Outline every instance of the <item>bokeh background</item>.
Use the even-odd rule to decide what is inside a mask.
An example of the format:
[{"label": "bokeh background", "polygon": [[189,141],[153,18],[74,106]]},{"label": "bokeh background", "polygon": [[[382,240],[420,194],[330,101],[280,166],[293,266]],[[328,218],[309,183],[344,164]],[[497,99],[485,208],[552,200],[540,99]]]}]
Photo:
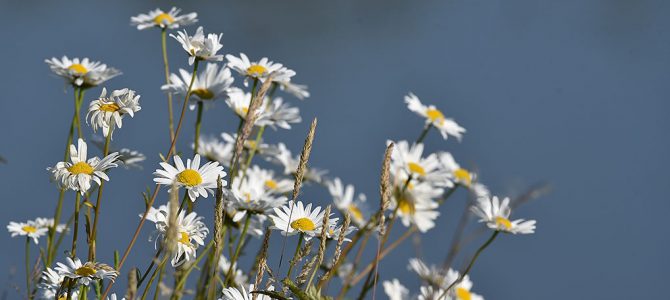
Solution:
[{"label": "bokeh background", "polygon": [[[665,285],[670,274],[670,236],[667,229],[669,144],[668,140],[670,76],[669,2],[661,0],[402,1],[68,1],[5,1],[0,1],[0,26],[3,38],[1,52],[0,155],[8,161],[0,166],[0,189],[2,193],[1,224],[52,215],[57,193],[45,169],[61,159],[72,108],[72,93],[61,80],[51,75],[43,60],[55,56],[86,56],[123,70],[124,75],[105,84],[110,89],[129,87],[141,93],[142,110],[114,134],[114,146],[135,148],[149,156],[142,171],[113,170],[104,196],[99,243],[101,260],[111,262],[113,249],[125,249],[143,206],[139,193],[152,184],[150,175],[167,146],[165,97],[159,89],[163,81],[158,30],[138,31],[129,25],[130,16],[158,7],[166,9],[173,5],[199,13],[200,24],[210,32],[223,32],[224,53],[244,52],[254,59],[265,55],[298,71],[296,82],[308,84],[313,97],[302,103],[290,96],[283,97],[300,107],[304,122],[290,130],[269,131],[268,142],[284,141],[297,153],[312,117],[320,118],[311,162],[365,192],[375,206],[380,163],[386,139],[415,139],[421,129],[421,119],[406,110],[402,97],[411,90],[425,102],[433,103],[468,129],[462,142],[442,140],[434,131],[425,142],[431,151],[450,150],[463,165],[479,170],[482,180],[498,195],[516,196],[537,182],[551,183],[552,191],[517,210],[515,216],[539,219],[535,236],[506,236],[496,241],[479,260],[471,274],[475,284],[474,290],[489,299],[618,299],[667,297]],[[466,196],[459,192],[444,209],[436,227],[425,236],[421,256],[430,263],[441,264]],[[23,240],[1,234],[0,283],[4,299],[18,299],[14,286],[23,287]],[[400,278],[412,291],[418,291],[419,280],[407,270],[407,258],[417,255],[409,242],[381,265],[381,279]],[[234,131],[235,118],[222,101],[204,114],[204,134]],[[115,290],[123,290],[127,267],[147,262],[154,248],[147,240],[152,225],[145,228]],[[168,40],[171,68],[187,67],[186,58],[176,41]],[[303,199],[325,205],[329,200],[325,192],[313,186],[308,188]],[[195,115],[188,112],[180,148],[188,150]],[[99,88],[87,92],[85,104],[99,94]],[[456,261],[470,257],[471,246]],[[270,250],[277,256],[281,248],[276,243]],[[209,199],[198,209],[209,210]]]}]

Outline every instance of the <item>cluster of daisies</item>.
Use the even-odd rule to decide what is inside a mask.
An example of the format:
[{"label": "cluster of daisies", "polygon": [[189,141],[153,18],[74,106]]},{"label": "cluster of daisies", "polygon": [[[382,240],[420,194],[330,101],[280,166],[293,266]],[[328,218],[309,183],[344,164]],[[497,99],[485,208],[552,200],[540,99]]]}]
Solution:
[{"label": "cluster of daisies", "polygon": [[[348,257],[339,258],[342,242],[356,243],[361,236],[377,236],[383,245],[388,234],[378,226],[386,217],[392,222],[398,219],[407,229],[425,233],[436,226],[442,204],[460,187],[476,197],[470,211],[494,233],[489,242],[500,233],[531,234],[535,229],[535,220],[511,219],[510,199],[493,196],[475,173],[457,163],[450,152],[427,153],[422,142],[430,131],[437,131],[445,141],[450,137],[461,140],[466,130],[434,105],[426,105],[411,92],[404,99],[409,110],[424,119],[423,130],[415,141],[402,140],[386,142],[394,145],[389,164],[390,200],[379,212],[369,209],[366,196],[338,177],[330,177],[325,170],[309,166],[301,174],[304,181],[323,188],[331,196],[333,210],[288,197],[301,182],[295,182],[301,159],[283,143],[269,144],[262,139],[267,126],[275,130],[290,129],[302,120],[299,109],[275,94],[280,90],[302,101],[310,95],[306,86],[294,83],[295,71],[265,57],[253,61],[244,54],[222,54],[222,34],[207,33],[199,26],[192,35],[186,29],[169,35],[184,49],[191,70],[179,69],[177,73],[166,74],[166,83],[160,87],[167,95],[183,97],[190,110],[197,110],[196,136],[192,145],[194,154],[190,157],[170,150],[171,156],[158,163],[153,180],[157,186],[167,186],[170,193],[184,192],[182,203],[177,212],[168,203],[152,207],[158,189],[140,217],[153,223],[156,229],[149,239],[154,242],[157,259],[161,254],[176,271],[188,273],[210,248],[214,240],[207,225],[194,208],[199,199],[222,193],[224,223],[218,225],[230,229],[229,254],[208,255],[206,264],[216,262],[213,266],[223,289],[216,292],[225,300],[271,299],[270,294],[276,293],[271,283],[256,287],[249,276],[239,267],[237,254],[245,242],[245,235],[262,238],[267,228],[285,237],[298,236],[297,258],[303,240],[310,248],[314,238],[324,247],[328,240],[337,240],[336,259],[329,264],[315,267],[312,279],[320,267],[334,270],[347,287],[358,270]],[[141,153],[127,148],[115,150],[110,144],[114,131],[121,128],[125,117],[133,117],[141,108],[137,91],[126,88],[109,91],[103,87],[99,97],[89,103],[85,121],[98,136],[91,141],[103,151],[101,157],[89,155],[88,146],[79,129],[76,143],[67,146],[66,159],[47,169],[62,194],[68,191],[75,192],[78,213],[80,196],[92,208],[91,193],[97,188],[99,202],[103,185],[110,180],[109,172],[118,166],[137,167],[147,158]],[[48,236],[47,261],[35,286],[35,295],[41,299],[85,299],[89,285],[94,285],[99,298],[103,280],[114,281],[119,273],[109,265],[95,261],[95,251],[90,251],[88,261],[83,262],[74,254],[78,227],[60,223],[57,217],[53,219],[38,218],[24,223],[12,222],[6,227],[12,236],[26,236],[27,248],[31,240],[37,245],[41,237]],[[471,290],[473,285],[467,272],[433,266],[413,257],[408,266],[423,281],[418,294],[411,295],[408,289],[396,279],[382,281],[382,287],[390,299],[484,299]],[[74,89],[76,109],[68,142],[73,141],[74,128],[81,125],[78,114],[86,90],[97,87],[122,73],[96,60],[63,57],[45,60],[53,73],[65,79]],[[131,18],[131,24],[139,30],[158,28],[164,38],[168,31],[197,23],[197,13],[182,14],[178,8],[167,11],[158,9]],[[240,124],[238,131],[200,136],[200,121],[204,110],[212,108],[217,101],[223,101]],[[63,235],[70,230],[74,232],[72,252],[53,268],[49,264],[58,247],[55,234]],[[86,227],[87,239],[94,250],[96,228]],[[233,228],[238,232],[237,250],[233,256]],[[236,154],[236,146],[243,133],[242,152]],[[242,126],[253,121],[251,132],[243,132]],[[162,251],[170,243],[177,244],[173,251]],[[324,274],[318,288],[332,276]],[[236,76],[240,77],[242,84],[234,86]],[[28,278],[28,298],[32,297]],[[95,207],[95,226],[99,208]],[[310,292],[321,290],[308,286]],[[267,294],[256,294],[260,289]],[[75,214],[75,226],[79,216]]]}]

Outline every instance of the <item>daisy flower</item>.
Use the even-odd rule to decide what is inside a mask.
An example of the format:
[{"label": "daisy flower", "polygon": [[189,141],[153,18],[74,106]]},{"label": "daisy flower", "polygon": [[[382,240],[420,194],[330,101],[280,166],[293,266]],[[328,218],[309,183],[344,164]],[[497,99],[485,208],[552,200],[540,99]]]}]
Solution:
[{"label": "daisy flower", "polygon": [[229,167],[230,162],[232,158],[234,151],[234,143],[227,143],[221,141],[215,137],[211,136],[200,136],[199,141],[198,154],[203,157],[210,161],[217,162],[223,166]]},{"label": "daisy flower", "polygon": [[53,177],[58,183],[60,187],[80,192],[82,195],[91,188],[91,180],[100,185],[102,180],[109,181],[109,178],[104,171],[117,166],[116,161],[120,155],[116,152],[112,153],[101,159],[94,157],[87,160],[87,145],[82,139],[78,139],[78,148],[74,145],[70,145],[70,162],[58,162],[55,167],[46,169],[51,171]]},{"label": "daisy flower", "polygon": [[420,232],[425,232],[434,227],[435,223],[434,221],[441,214],[437,209],[439,205],[429,196],[438,194],[442,195],[442,190],[433,188],[428,184],[423,182],[417,184],[411,188],[407,188],[404,192],[401,188],[396,188],[392,201],[393,205],[391,209],[397,209],[397,213],[401,220],[404,226],[416,225]]},{"label": "daisy flower", "polygon": [[87,58],[80,59],[76,58],[70,59],[64,55],[61,59],[53,58],[45,60],[53,73],[64,78],[75,87],[88,88],[96,86],[108,80],[121,74],[119,70],[109,67],[106,65],[96,61],[92,61]]},{"label": "daisy flower", "polygon": [[223,46],[221,43],[222,34],[217,35],[211,33],[205,36],[202,25],[197,28],[195,35],[189,36],[185,29],[183,32],[178,32],[176,36],[172,34],[170,36],[177,40],[181,44],[183,48],[189,55],[189,65],[193,65],[196,59],[208,61],[223,61],[223,55],[217,53]]},{"label": "daisy flower", "polygon": [[109,300],[125,300],[125,298],[117,298],[116,294],[114,293],[113,293],[106,299]]},{"label": "daisy flower", "polygon": [[409,93],[404,99],[409,110],[417,114],[426,118],[426,124],[430,124],[439,130],[442,137],[446,140],[449,135],[455,136],[460,142],[462,135],[466,130],[451,119],[445,118],[444,114],[433,105],[426,106],[422,104],[418,97],[412,93]]},{"label": "daisy flower", "polygon": [[[225,67],[220,67],[213,63],[208,63],[204,71],[200,73],[195,77],[191,91],[190,103],[189,107],[192,111],[196,107],[195,103],[199,102],[210,103],[214,100],[225,97],[227,92],[234,80],[229,69]],[[178,95],[185,96],[189,89],[189,85],[192,77],[192,73],[181,68],[178,75],[174,73],[170,75],[170,84],[162,85],[161,90]]]},{"label": "daisy flower", "polygon": [[281,90],[293,95],[294,96],[300,100],[304,100],[306,98],[310,97],[310,93],[307,89],[307,85],[297,84],[295,84],[289,81],[285,81],[281,82],[278,82],[279,86]]},{"label": "daisy flower", "polygon": [[444,293],[444,289],[440,288],[435,288],[432,286],[421,286],[420,289],[420,295],[418,295],[417,300],[454,300],[450,298],[446,298],[442,297],[443,293]]},{"label": "daisy flower", "polygon": [[[323,224],[324,213],[319,206],[312,210],[312,205],[311,203],[304,206],[302,202],[289,201],[288,205],[276,208],[274,208],[275,215],[269,215],[274,225],[270,228],[280,231],[282,235],[288,236],[300,233],[305,235],[305,240],[310,240],[312,237],[320,235]],[[329,219],[328,224],[333,224],[337,222],[338,218],[332,218],[334,219]],[[292,213],[291,208],[293,208]]]},{"label": "daisy flower", "polygon": [[[272,145],[263,143],[263,139],[260,139],[258,143],[254,140],[247,139],[243,145],[245,149],[250,150],[255,150],[257,154],[265,156],[273,156],[279,153],[279,149],[277,145]],[[224,141],[225,142],[234,146],[237,138],[237,134],[235,132],[234,134],[222,133],[221,136]]]},{"label": "daisy flower", "polygon": [[126,88],[119,90],[114,90],[107,98],[107,90],[103,87],[100,97],[90,103],[88,112],[86,118],[88,124],[90,116],[90,122],[94,131],[97,132],[98,128],[102,128],[102,132],[105,137],[110,133],[110,125],[112,130],[116,127],[121,129],[122,125],[122,118],[125,114],[133,118],[135,112],[141,110],[139,103],[140,95],[136,95],[134,91]]},{"label": "daisy flower", "polygon": [[[38,286],[38,299],[49,300],[57,299],[61,299],[56,295],[62,284],[65,278],[65,276],[57,272],[51,268],[47,267],[45,271],[43,271]],[[78,291],[74,290],[72,292],[72,299],[78,299]],[[67,291],[65,288],[58,296],[62,297],[66,295]]]},{"label": "daisy flower", "polygon": [[[296,171],[299,164],[299,156],[293,156],[290,150],[282,143],[277,144],[277,153],[267,158],[270,162],[283,166],[285,175],[294,175],[295,171]],[[324,182],[324,177],[328,171],[315,168],[308,167],[304,175],[304,179],[307,181],[312,181],[318,183]]]},{"label": "daisy flower", "polygon": [[189,198],[194,202],[198,196],[208,198],[208,192],[213,195],[214,193],[213,189],[217,188],[217,178],[220,177],[224,187],[227,183],[223,178],[226,174],[218,162],[208,162],[200,167],[200,155],[196,154],[192,160],[188,159],[185,166],[182,160],[178,155],[173,156],[175,167],[165,162],[161,162],[160,165],[163,169],[157,169],[154,173],[157,177],[153,179],[157,184],[166,185],[171,185],[175,183],[180,187],[185,187],[188,191]]},{"label": "daisy flower", "polygon": [[460,166],[449,152],[441,152],[437,154],[440,162],[443,168],[447,171],[454,182],[465,186],[470,187],[475,179],[476,179],[476,175],[465,169]]},{"label": "daisy flower", "polygon": [[46,235],[48,231],[48,228],[43,227],[39,225],[34,221],[28,221],[24,223],[20,222],[11,222],[6,226],[8,230],[12,237],[19,236],[25,236],[29,238],[32,238],[35,244],[39,243],[38,239],[42,236]]},{"label": "daisy flower", "polygon": [[114,281],[118,275],[118,272],[111,267],[103,263],[91,262],[82,263],[79,258],[73,258],[67,257],[65,264],[58,262],[55,270],[61,275],[68,278],[76,280],[77,284],[87,286],[94,281],[107,279]]},{"label": "daisy flower", "polygon": [[340,211],[349,213],[353,222],[361,227],[366,222],[367,216],[367,210],[365,205],[366,197],[363,193],[359,194],[356,200],[354,200],[354,186],[350,184],[344,186],[340,178],[336,178],[333,180],[327,180],[326,185],[335,205]]},{"label": "daisy flower", "polygon": [[394,279],[391,281],[384,281],[382,285],[386,294],[390,300],[400,300],[409,299],[409,291],[406,287],[402,285],[398,279]]},{"label": "daisy flower", "polygon": [[[209,231],[202,219],[194,212],[187,214],[182,210],[177,217],[177,222],[178,226],[177,231],[179,234],[177,242],[177,249],[171,261],[172,266],[176,267],[187,261],[195,260],[197,247],[204,245],[204,241]],[[157,238],[155,239],[156,243],[160,240],[164,240],[168,229],[168,222],[170,211],[168,205],[162,205],[157,209],[152,207],[147,215],[147,220],[155,223],[156,227],[156,232]]]},{"label": "daisy flower", "polygon": [[[436,153],[432,153],[426,157],[423,157],[424,144],[420,143],[409,145],[409,142],[403,140],[395,143],[395,148],[391,155],[391,174],[398,177],[400,172],[421,180],[430,182],[437,186],[445,186],[450,187],[454,184],[449,180],[450,174],[442,167]],[[387,141],[388,144],[393,141]]]},{"label": "daisy flower", "polygon": [[[233,281],[232,279],[233,285],[246,285],[248,281],[248,276],[242,271],[238,267],[236,262],[233,267],[232,273]],[[230,267],[230,262],[225,255],[221,254],[218,265],[219,269],[225,275],[228,271]]]},{"label": "daisy flower", "polygon": [[269,126],[275,129],[278,127],[285,129],[291,129],[291,123],[300,123],[302,120],[300,114],[299,108],[295,107],[291,107],[288,103],[284,103],[282,98],[276,97],[269,103],[265,104],[265,108],[256,121],[256,125],[263,126]]},{"label": "daisy flower", "polygon": [[[34,222],[37,228],[44,228],[48,229],[54,227],[54,219],[52,218],[36,218]],[[59,225],[55,226],[55,230],[56,232],[60,233],[66,230],[67,226],[66,224],[57,224]]]},{"label": "daisy flower", "polygon": [[[252,283],[247,291],[242,285],[238,288],[231,287],[223,289],[223,297],[218,300],[251,300],[255,296],[251,292],[256,290]],[[255,299],[260,300],[270,300],[273,299],[269,296],[261,294],[257,294]],[[270,291],[274,291],[274,287],[270,286],[267,290]]]},{"label": "daisy flower", "polygon": [[[448,296],[455,300],[483,300],[485,299],[481,296],[472,292],[471,291],[473,284],[469,277],[469,275],[465,275],[461,281],[457,284],[450,288],[448,292]],[[440,287],[446,288],[450,285],[458,280],[459,276],[459,272],[449,268],[444,279],[445,284]]]},{"label": "daisy flower", "polygon": [[294,71],[286,68],[281,64],[272,62],[266,57],[261,58],[258,62],[251,62],[247,56],[243,53],[240,53],[240,58],[229,54],[225,56],[228,61],[227,66],[232,69],[238,72],[240,75],[245,76],[244,85],[248,87],[248,78],[251,78],[259,80],[263,82],[271,75],[273,82],[286,82],[290,81],[291,77],[295,75]]},{"label": "daisy flower", "polygon": [[230,208],[235,210],[233,222],[238,222],[249,213],[254,214],[264,214],[268,211],[283,205],[287,202],[287,197],[282,195],[275,190],[279,189],[286,190],[289,185],[291,186],[288,190],[292,189],[292,181],[288,180],[279,181],[275,180],[272,172],[261,169],[257,166],[252,166],[247,172],[246,176],[242,179],[234,181],[231,185],[231,189],[225,191],[227,200],[231,203]]},{"label": "daisy flower", "polygon": [[471,211],[480,218],[479,222],[483,222],[490,228],[494,230],[515,234],[530,234],[534,233],[536,226],[536,221],[520,219],[512,221],[509,218],[511,213],[511,209],[509,205],[510,199],[506,197],[500,202],[499,198],[495,196],[488,198],[480,198],[477,200],[477,204],[471,207]]},{"label": "daisy flower", "polygon": [[142,169],[140,163],[146,160],[146,156],[142,153],[138,151],[125,148],[118,150],[119,156],[118,160],[124,168],[128,169],[133,168]]},{"label": "daisy flower", "polygon": [[344,231],[344,236],[343,241],[349,242],[352,240],[346,237],[353,232],[358,229],[358,228],[354,226],[350,226],[345,229],[344,229],[343,225],[341,225],[331,224],[329,229],[326,232],[326,238],[329,239],[333,239],[338,240],[339,236],[343,229]]},{"label": "daisy flower", "polygon": [[197,13],[193,12],[188,14],[180,15],[181,10],[173,6],[167,13],[160,9],[156,9],[151,11],[146,14],[141,14],[131,17],[131,26],[136,26],[138,30],[142,30],[154,27],[158,27],[162,29],[176,29],[180,27],[193,24],[197,22]]}]

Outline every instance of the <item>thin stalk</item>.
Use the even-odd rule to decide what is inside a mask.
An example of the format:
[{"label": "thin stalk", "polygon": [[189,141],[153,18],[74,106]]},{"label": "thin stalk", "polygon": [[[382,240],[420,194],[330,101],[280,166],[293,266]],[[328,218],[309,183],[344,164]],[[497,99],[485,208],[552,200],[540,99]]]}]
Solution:
[{"label": "thin stalk", "polygon": [[75,210],[74,215],[75,215],[73,232],[73,236],[71,250],[71,257],[74,258],[76,257],[76,251],[78,234],[79,222],[80,202],[81,198],[81,194],[79,191],[75,191]]},{"label": "thin stalk", "polygon": [[159,257],[162,252],[163,248],[161,247],[156,253],[150,264],[145,271],[140,279],[137,284],[137,288],[139,288],[148,275],[148,274],[152,269]]},{"label": "thin stalk", "polygon": [[144,290],[142,295],[141,300],[144,300],[148,294],[148,292],[156,277],[159,271],[165,264],[168,258],[168,255],[164,255],[163,259],[160,261],[159,266],[155,269],[154,270]]},{"label": "thin stalk", "polygon": [[78,99],[76,100],[75,111],[76,118],[77,134],[78,138],[79,138],[83,139],[81,126],[80,109],[83,101],[83,97],[85,92],[85,90],[81,88],[79,88]]},{"label": "thin stalk", "polygon": [[[90,234],[89,241],[89,248],[88,261],[95,261],[96,253],[96,244],[98,221],[102,194],[105,183],[104,179],[99,185],[97,197],[95,206],[94,211],[94,217],[93,226]],[[114,123],[112,122],[109,127],[105,141],[103,149],[103,157],[106,157],[109,153],[109,147],[112,134],[114,127]]]},{"label": "thin stalk", "polygon": [[31,275],[30,260],[30,237],[26,237],[25,252],[25,261],[26,283],[26,291],[28,298],[28,299],[32,299],[32,294],[30,286],[31,286],[30,281],[31,283],[30,277],[31,279],[30,273]]},{"label": "thin stalk", "polygon": [[159,275],[158,280],[156,284],[156,287],[153,300],[157,300],[160,292],[160,286],[165,272],[164,267],[165,269],[165,263],[164,263],[160,266],[159,267]]},{"label": "thin stalk", "polygon": [[[144,212],[129,244],[125,250],[116,270],[119,271],[125,262],[139,236],[141,230],[148,215],[149,211],[153,204],[157,196],[161,186],[157,184],[149,200],[147,207]],[[196,58],[194,65],[193,73],[182,107],[180,116],[175,133],[170,146],[170,150],[168,150],[167,157],[170,157],[173,152],[174,146],[179,135],[188,102],[197,71],[200,60]],[[115,282],[111,282],[107,287],[101,298],[106,298]]]},{"label": "thin stalk", "polygon": [[292,272],[292,270],[295,265],[295,261],[294,261],[298,254],[304,238],[304,233],[300,233],[298,242],[292,259],[290,263],[289,264],[289,268],[287,273],[286,278],[290,278],[290,276]]},{"label": "thin stalk", "polygon": [[433,127],[430,123],[425,125],[419,137],[416,141],[416,143],[420,143],[424,140],[427,135],[427,134],[432,127]]},{"label": "thin stalk", "polygon": [[213,245],[213,238],[207,245],[205,249],[203,251],[196,259],[193,264],[192,264],[185,270],[183,272],[175,286],[172,297],[173,300],[179,299],[180,297],[177,292],[177,291],[181,291],[185,283],[188,276],[193,269],[197,266],[204,256],[208,253],[210,249]]},{"label": "thin stalk", "polygon": [[243,229],[238,240],[237,246],[233,256],[231,259],[229,269],[227,270],[226,277],[226,281],[227,285],[232,283],[231,280],[232,276],[233,268],[238,258],[247,233],[251,218],[252,214],[248,212],[247,211],[247,215]]},{"label": "thin stalk", "polygon": [[199,144],[199,139],[200,135],[203,110],[203,102],[198,100],[197,105],[197,117],[195,125],[195,129],[194,148],[194,154],[198,154]]},{"label": "thin stalk", "polygon": [[[166,42],[166,37],[167,35],[166,28],[163,28],[161,32],[161,38],[162,54],[165,74],[165,78],[166,84],[171,84],[169,67],[167,51]],[[168,114],[169,124],[169,129],[170,141],[175,139],[174,127],[173,114],[173,104],[172,93],[168,91],[167,94]],[[174,150],[174,146],[171,146],[171,152],[175,152]]]},{"label": "thin stalk", "polygon": [[459,275],[458,279],[449,285],[444,291],[438,299],[445,297],[450,289],[454,286],[462,281],[464,277],[468,274],[478,257],[495,239],[499,235],[500,231],[496,230],[491,236],[477,251],[473,257],[464,271]]}]

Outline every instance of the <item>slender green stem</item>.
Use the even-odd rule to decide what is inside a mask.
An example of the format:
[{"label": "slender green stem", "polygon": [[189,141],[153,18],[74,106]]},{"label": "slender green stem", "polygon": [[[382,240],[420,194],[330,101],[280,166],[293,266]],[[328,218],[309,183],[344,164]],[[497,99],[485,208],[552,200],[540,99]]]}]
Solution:
[{"label": "slender green stem", "polygon": [[150,264],[145,271],[142,276],[139,280],[137,284],[138,289],[139,288],[148,275],[148,274],[151,270],[155,264],[156,261],[162,252],[163,248],[161,247],[156,253],[152,260]]},{"label": "slender green stem", "polygon": [[416,141],[416,143],[420,143],[424,140],[427,135],[427,134],[432,127],[433,127],[430,123],[425,125],[419,137]]},{"label": "slender green stem", "polygon": [[142,295],[141,300],[144,300],[148,294],[148,292],[156,277],[156,276],[165,264],[168,258],[168,255],[164,255],[163,259],[160,262],[158,266],[153,272],[144,290]]},{"label": "slender green stem", "polygon": [[295,260],[296,256],[297,257],[303,242],[304,238],[304,233],[300,233],[297,245],[292,259],[289,264],[289,269],[288,269],[286,277],[290,279],[290,278],[292,271],[292,270],[296,263]]},{"label": "slender green stem", "polygon": [[229,268],[226,274],[226,281],[227,285],[231,284],[233,283],[232,279],[233,269],[234,271],[234,266],[238,258],[247,233],[251,218],[252,214],[248,211],[247,214],[243,229],[239,237],[236,249],[232,258],[231,259]]},{"label": "slender green stem", "polygon": [[[93,226],[90,234],[89,241],[89,250],[88,261],[95,261],[96,253],[96,243],[99,214],[103,189],[105,185],[105,181],[102,181],[98,189],[96,204],[94,208],[94,217]],[[112,134],[114,127],[114,123],[112,122],[109,127],[105,142],[103,149],[103,157],[105,157],[109,154],[109,150],[110,142]]]},{"label": "slender green stem", "polygon": [[[231,160],[230,171],[231,169],[230,179],[231,183],[236,176],[239,171],[240,157],[242,153],[234,153]],[[253,101],[256,96],[257,92],[257,88],[259,80],[255,78],[252,86],[251,93],[251,101]],[[244,121],[244,117],[241,116],[240,123],[237,132],[237,138],[239,138],[241,133]]]},{"label": "slender green stem", "polygon": [[76,257],[76,252],[78,233],[79,224],[79,220],[80,204],[81,194],[79,191],[75,191],[75,210],[74,214],[75,218],[74,221],[73,236],[71,250],[71,257],[74,258]]},{"label": "slender green stem", "polygon": [[198,100],[197,105],[197,117],[195,125],[195,129],[194,148],[194,154],[197,154],[199,149],[199,139],[200,135],[203,110],[203,102]]},{"label": "slender green stem", "polygon": [[156,287],[153,300],[157,300],[160,292],[160,285],[162,281],[164,274],[165,263],[163,263],[163,264],[159,266],[159,275],[158,280],[156,284]]},{"label": "slender green stem", "polygon": [[213,245],[213,238],[207,245],[206,247],[196,259],[193,264],[192,264],[185,270],[183,272],[175,286],[172,297],[173,300],[180,298],[180,295],[178,295],[183,287],[191,271],[197,266],[204,256],[208,253],[210,249]]},{"label": "slender green stem", "polygon": [[478,257],[495,239],[499,235],[500,231],[496,230],[484,244],[478,249],[466,268],[459,276],[458,279],[449,285],[438,299],[444,298],[452,287],[461,282],[463,279],[469,272],[473,266]]},{"label": "slender green stem", "polygon": [[[165,78],[166,84],[171,84],[170,77],[169,64],[168,59],[166,43],[166,37],[167,35],[166,28],[163,28],[161,32],[161,38],[162,54],[165,74]],[[172,93],[168,91],[167,94],[168,116],[169,122],[169,133],[171,142],[174,138],[174,132],[173,109],[173,104]],[[175,149],[171,149],[173,153]]]},{"label": "slender green stem", "polygon": [[31,275],[30,260],[30,240],[31,238],[27,236],[26,238],[25,251],[25,261],[26,283],[26,291],[28,298],[28,299],[32,299],[32,292],[30,287],[31,285],[31,278],[30,273]]},{"label": "slender green stem", "polygon": [[246,161],[244,165],[243,174],[241,180],[245,180],[247,171],[251,164],[253,158],[257,152],[258,151],[258,147],[261,142],[262,137],[265,130],[265,126],[261,126],[258,132],[254,142],[251,146],[251,148],[248,154]]},{"label": "slender green stem", "polygon": [[78,98],[76,101],[75,112],[76,118],[77,134],[78,138],[83,139],[81,124],[80,111],[84,96],[85,90],[81,88],[79,88]]}]

